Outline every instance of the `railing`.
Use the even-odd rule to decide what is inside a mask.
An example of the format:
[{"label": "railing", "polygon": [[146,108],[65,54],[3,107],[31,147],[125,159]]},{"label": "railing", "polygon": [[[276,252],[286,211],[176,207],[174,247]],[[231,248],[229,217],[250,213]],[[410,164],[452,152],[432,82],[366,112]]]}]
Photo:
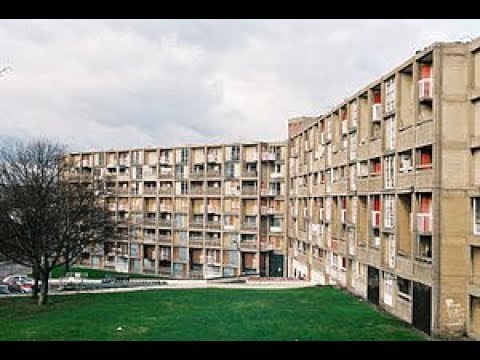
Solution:
[{"label": "railing", "polygon": [[221,227],[221,222],[217,221],[207,221],[206,227],[210,229],[220,229]]},{"label": "railing", "polygon": [[191,187],[189,193],[192,194],[197,194],[197,195],[205,193],[204,192],[204,187],[202,186],[199,186],[195,187]]},{"label": "railing", "polygon": [[219,155],[217,154],[208,154],[207,157],[207,161],[210,163],[215,163],[220,162],[219,157]]},{"label": "railing", "polygon": [[168,206],[164,204],[160,203],[159,206],[159,211],[162,212],[172,212],[172,207],[170,206]]},{"label": "railing", "polygon": [[203,228],[203,220],[201,221],[193,221],[189,222],[189,227],[198,228]]},{"label": "railing", "polygon": [[159,219],[158,224],[158,226],[163,227],[171,227],[172,225],[172,220]]},{"label": "railing", "polygon": [[270,174],[270,178],[273,179],[280,179],[284,177],[284,174],[282,173],[273,172]]},{"label": "railing", "polygon": [[211,205],[208,205],[207,208],[207,213],[211,214],[212,213],[218,213],[219,209],[215,206]]},{"label": "railing", "polygon": [[374,122],[378,122],[382,120],[382,105],[380,104],[374,104],[372,107],[372,121]]},{"label": "railing", "polygon": [[282,226],[270,226],[270,227],[269,231],[273,233],[278,233],[282,232]]},{"label": "railing", "polygon": [[273,189],[262,189],[260,190],[261,196],[278,196],[279,194],[277,190]]},{"label": "railing", "polygon": [[379,227],[380,225],[380,211],[372,211],[372,227]]},{"label": "railing", "polygon": [[214,178],[221,177],[221,172],[219,171],[207,171],[207,178]]},{"label": "railing", "polygon": [[193,179],[201,179],[205,176],[205,172],[203,171],[199,171],[201,172],[191,172],[190,174],[190,178]]},{"label": "railing", "polygon": [[171,267],[159,267],[158,270],[158,274],[163,275],[171,275]]},{"label": "railing", "polygon": [[[262,152],[261,155],[261,160],[264,161],[275,161],[276,157],[274,153],[268,152]],[[293,153],[293,148],[292,151]]]},{"label": "railing", "polygon": [[223,227],[224,230],[231,231],[235,230],[236,226],[233,224],[224,224]]},{"label": "railing", "polygon": [[170,195],[173,194],[173,187],[159,187],[158,192],[158,194]]},{"label": "railing", "polygon": [[241,241],[240,244],[240,248],[243,249],[251,250],[255,250],[258,248],[258,244],[257,240],[253,240],[255,241]]},{"label": "railing", "polygon": [[153,236],[151,235],[145,235],[144,233],[143,240],[145,242],[149,242],[154,243],[155,241],[156,240],[154,234]]},{"label": "railing", "polygon": [[145,187],[144,190],[144,194],[147,195],[156,195],[157,193],[157,188],[155,187]]},{"label": "railing", "polygon": [[256,171],[251,171],[246,170],[242,171],[242,177],[256,177],[258,176],[258,172]]},{"label": "railing", "polygon": [[159,179],[170,178],[172,178],[174,174],[173,172],[169,172],[165,173],[159,173],[158,176]]},{"label": "railing", "polygon": [[257,224],[255,223],[242,223],[241,227],[243,231],[244,230],[254,230],[254,232],[257,228]]},{"label": "railing", "polygon": [[[116,191],[117,194],[120,195],[128,195],[129,193],[129,188],[118,188]],[[111,191],[113,192],[115,191],[114,188],[110,188],[108,189],[107,190],[107,191]]]},{"label": "railing", "polygon": [[203,246],[203,236],[201,237],[194,237],[190,236],[189,240],[189,244],[191,245],[198,246]]},{"label": "railing", "polygon": [[257,188],[251,187],[242,187],[242,195],[256,195],[258,191]]},{"label": "railing", "polygon": [[220,238],[208,237],[208,235],[205,239],[205,247],[220,247],[221,245],[221,240]]},{"label": "railing", "polygon": [[432,231],[432,215],[429,213],[418,213],[417,216],[417,229],[419,233],[431,233]]},{"label": "railing", "polygon": [[156,218],[150,218],[144,217],[144,224],[149,225],[155,225],[156,221]]},{"label": "railing", "polygon": [[206,189],[207,194],[212,195],[220,195],[221,193],[221,188],[219,187],[207,187],[207,191]]},{"label": "railing", "polygon": [[275,248],[273,244],[269,243],[260,243],[260,250],[263,251],[270,251],[275,249],[273,248]]},{"label": "railing", "polygon": [[420,80],[419,79],[418,85],[419,83],[419,98],[420,100],[425,99],[431,99],[433,96],[433,79],[431,78],[424,78]]},{"label": "railing", "polygon": [[170,244],[172,243],[172,239],[171,235],[159,235],[159,242],[162,243]]}]

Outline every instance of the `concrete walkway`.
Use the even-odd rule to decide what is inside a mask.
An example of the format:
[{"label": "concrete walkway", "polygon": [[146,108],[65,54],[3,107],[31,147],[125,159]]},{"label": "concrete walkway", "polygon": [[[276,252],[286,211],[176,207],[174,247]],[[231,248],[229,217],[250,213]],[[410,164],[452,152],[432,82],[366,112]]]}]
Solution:
[{"label": "concrete walkway", "polygon": [[[165,280],[166,285],[150,285],[130,287],[85,290],[65,291],[61,292],[57,291],[49,293],[51,296],[62,295],[88,294],[95,293],[113,293],[137,291],[148,290],[181,289],[202,289],[211,288],[234,289],[270,290],[276,290],[302,288],[314,286],[315,285],[307,281],[274,281],[270,282],[264,281],[255,281],[251,283],[217,283],[204,280]],[[15,297],[25,297],[32,296],[29,294],[11,294],[9,295],[2,295],[0,298]],[[147,280],[137,279],[133,279],[129,282],[148,282]],[[58,284],[58,279],[52,279],[51,284]],[[89,282],[97,281],[90,278]]]}]

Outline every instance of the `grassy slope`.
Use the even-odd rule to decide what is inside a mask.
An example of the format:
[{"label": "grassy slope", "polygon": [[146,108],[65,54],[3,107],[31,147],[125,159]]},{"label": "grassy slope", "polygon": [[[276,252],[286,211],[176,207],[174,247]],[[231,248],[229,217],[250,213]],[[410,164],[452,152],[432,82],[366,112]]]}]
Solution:
[{"label": "grassy slope", "polygon": [[[88,294],[51,297],[48,306],[41,308],[33,304],[30,298],[0,299],[0,311],[2,318],[0,329],[0,340],[236,340],[422,340],[425,336],[390,315],[379,313],[358,299],[331,288],[309,288],[305,289],[279,290],[190,289],[186,290],[168,290],[105,294]],[[123,331],[116,331],[118,326],[123,326]]]},{"label": "grassy slope", "polygon": [[[103,270],[86,268],[75,267],[71,267],[70,272],[79,272],[88,273],[88,278],[95,279],[103,279],[107,275],[127,275],[131,278],[160,278],[154,275],[149,275],[133,273],[124,273],[112,271]],[[58,267],[52,270],[51,277],[54,278],[58,278],[64,276],[65,272],[64,267]]]}]

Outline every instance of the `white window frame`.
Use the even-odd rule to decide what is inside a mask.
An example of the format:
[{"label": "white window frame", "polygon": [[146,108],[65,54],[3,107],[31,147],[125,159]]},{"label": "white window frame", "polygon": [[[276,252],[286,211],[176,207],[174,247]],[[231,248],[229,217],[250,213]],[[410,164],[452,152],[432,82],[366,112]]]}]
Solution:
[{"label": "white window frame", "polygon": [[394,157],[393,155],[391,156],[386,156],[384,159],[384,185],[385,189],[393,189],[395,185],[395,166]]},{"label": "white window frame", "polygon": [[[478,210],[480,214],[480,197],[474,197],[473,200],[473,212],[472,216],[473,228],[473,234],[476,235],[480,235],[480,216],[478,216],[478,223],[477,220],[477,212]],[[478,205],[477,203],[478,201]]]},{"label": "white window frame", "polygon": [[394,195],[384,195],[384,227],[387,228],[393,228],[395,225],[395,200]]}]

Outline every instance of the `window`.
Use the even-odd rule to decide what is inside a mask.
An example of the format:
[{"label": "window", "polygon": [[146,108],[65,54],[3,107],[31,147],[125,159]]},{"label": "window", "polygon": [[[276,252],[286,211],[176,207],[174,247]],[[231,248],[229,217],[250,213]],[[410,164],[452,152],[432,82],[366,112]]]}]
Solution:
[{"label": "window", "polygon": [[391,306],[393,306],[393,297],[394,275],[389,273],[384,272],[384,283],[383,281],[384,288],[383,301],[386,305]]},{"label": "window", "polygon": [[386,113],[389,113],[395,111],[395,100],[396,94],[395,79],[391,78],[385,82],[385,109]]},{"label": "window", "polygon": [[398,293],[397,291],[398,296],[406,300],[410,301],[411,299],[411,281],[401,277],[397,277],[397,283]]},{"label": "window", "polygon": [[360,177],[368,177],[368,165],[367,161],[362,161],[358,163],[357,164],[357,176]]},{"label": "window", "polygon": [[432,146],[430,145],[431,146],[427,146],[417,149],[417,169],[431,169],[432,167]]},{"label": "window", "polygon": [[400,153],[399,162],[399,171],[402,173],[408,173],[412,171],[413,171],[412,156],[411,150],[406,152]]},{"label": "window", "polygon": [[395,225],[395,208],[394,195],[385,195],[384,198],[384,226],[387,228],[393,228]]},{"label": "window", "polygon": [[384,169],[385,172],[384,177],[384,185],[386,189],[393,189],[395,184],[394,183],[394,156],[389,156],[384,158],[385,162]]},{"label": "window", "polygon": [[476,235],[480,235],[480,199],[478,196],[477,198],[473,198],[473,233]]},{"label": "window", "polygon": [[380,158],[376,158],[371,160],[371,175],[374,176],[379,176],[381,173],[381,160]]},{"label": "window", "polygon": [[140,152],[138,149],[137,151],[133,151],[131,152],[132,164],[140,164],[141,162]]},{"label": "window", "polygon": [[350,134],[350,159],[355,159],[357,154],[357,134],[358,133],[354,132]]},{"label": "window", "polygon": [[180,194],[187,194],[187,185],[188,187],[187,181],[181,181],[180,184]]},{"label": "window", "polygon": [[385,129],[386,149],[388,150],[392,150],[395,148],[395,144],[396,126],[395,116],[390,116],[392,117],[388,117],[385,121]]},{"label": "window", "polygon": [[358,106],[357,101],[355,101],[351,103],[351,123],[352,127],[356,127],[357,126],[358,112]]},{"label": "window", "polygon": [[231,156],[232,154],[232,159],[233,161],[237,161],[240,160],[240,147],[238,146],[232,146],[232,151]]},{"label": "window", "polygon": [[345,149],[343,150],[347,149],[348,143],[348,137],[347,135],[343,135],[342,138],[342,149]]},{"label": "window", "polygon": [[188,148],[182,148],[181,151],[181,163],[187,163],[188,161]]},{"label": "window", "polygon": [[418,235],[418,257],[429,262],[430,262],[432,255],[432,250],[431,245],[432,237],[428,235]]}]

